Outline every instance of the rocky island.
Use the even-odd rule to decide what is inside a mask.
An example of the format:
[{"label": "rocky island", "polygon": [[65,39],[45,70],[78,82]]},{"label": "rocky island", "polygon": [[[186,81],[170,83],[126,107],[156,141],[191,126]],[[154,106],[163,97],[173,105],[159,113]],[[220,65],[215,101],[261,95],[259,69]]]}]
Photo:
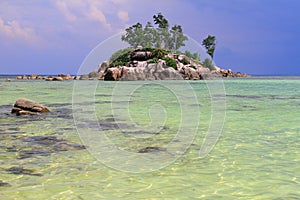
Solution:
[{"label": "rocky island", "polygon": [[121,40],[127,42],[130,46],[129,48],[121,49],[113,54],[110,58],[108,62],[104,62],[100,64],[98,70],[90,73],[81,77],[81,79],[95,79],[115,81],[120,80],[130,81],[135,80],[195,80],[212,79],[226,77],[246,77],[247,75],[239,72],[235,73],[228,69],[222,69],[214,65],[212,60],[216,46],[216,37],[210,35],[201,42],[206,51],[206,55],[204,61],[200,61],[200,56],[199,52],[192,53],[188,50],[181,52],[180,48],[185,46],[185,42],[189,38],[183,34],[183,30],[181,25],[175,25],[171,27],[168,20],[160,13],[156,14],[153,17],[155,28],[150,21],[144,26],[139,22],[125,30],[126,34],[122,35]]},{"label": "rocky island", "polygon": [[126,52],[116,59],[117,60],[106,61],[100,64],[98,70],[82,76],[80,79],[91,79],[115,81],[121,80],[125,81],[142,80],[203,80],[227,77],[247,77],[247,74],[239,72],[234,73],[231,69],[222,69],[214,65],[207,60],[201,62],[193,59],[183,54],[170,53],[162,49],[139,47],[133,50],[129,48],[121,51]]}]

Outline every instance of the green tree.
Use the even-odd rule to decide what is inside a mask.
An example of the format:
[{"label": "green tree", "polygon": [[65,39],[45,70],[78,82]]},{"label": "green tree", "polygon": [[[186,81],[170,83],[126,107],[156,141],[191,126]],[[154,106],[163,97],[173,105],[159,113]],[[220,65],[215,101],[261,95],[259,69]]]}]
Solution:
[{"label": "green tree", "polygon": [[111,55],[110,60],[109,58],[110,67],[121,66],[123,66],[127,64],[130,60],[130,53],[135,49],[129,48],[124,48],[126,49],[121,49]]},{"label": "green tree", "polygon": [[175,25],[171,28],[170,33],[171,31],[171,40],[170,49],[172,49],[174,51],[179,49],[180,47],[185,46],[184,40],[185,41],[189,39],[183,34],[183,32],[182,27],[179,25]]},{"label": "green tree", "polygon": [[158,27],[156,30],[158,34],[155,35],[158,36],[154,39],[157,39],[159,42],[159,46],[157,43],[156,45],[160,48],[164,47],[166,49],[170,49],[170,43],[171,43],[170,39],[169,24],[168,20],[161,14],[163,13],[158,13],[158,14],[153,16],[154,22],[154,24],[158,25]]},{"label": "green tree", "polygon": [[211,57],[212,58],[214,57],[214,53],[216,46],[216,37],[214,36],[208,35],[208,37],[207,38],[203,40],[202,45],[206,48],[207,52]]},{"label": "green tree", "polygon": [[215,70],[216,69],[211,59],[206,58],[203,63],[203,66],[211,70]]},{"label": "green tree", "polygon": [[152,22],[147,22],[147,23],[143,31],[144,36],[144,40],[146,41],[144,41],[142,46],[145,47],[152,47],[152,45],[154,41],[156,36],[155,35],[153,27],[151,23]]},{"label": "green tree", "polygon": [[134,25],[128,28],[126,28],[126,34],[121,37],[122,40],[127,42],[133,47],[137,47],[139,45],[143,45],[144,41],[145,43],[144,32],[143,27],[141,23],[140,24],[139,22]]},{"label": "green tree", "polygon": [[157,24],[159,28],[164,29],[168,29],[169,27],[169,23],[167,19],[162,15],[163,14],[159,12],[158,14],[153,16],[153,17],[155,24]]},{"label": "green tree", "polygon": [[192,53],[188,50],[186,50],[186,51],[182,53],[183,52],[178,52],[185,55],[190,58],[194,59],[196,61],[200,61],[200,57],[199,53],[195,52],[196,53]]},{"label": "green tree", "polygon": [[169,31],[169,23],[167,19],[160,13],[157,14],[153,16],[154,24],[158,26],[157,28],[154,28],[151,23],[152,22],[147,22],[146,26],[143,28],[142,24],[138,23],[126,29],[126,33],[121,37],[122,41],[125,41],[133,47],[136,47],[140,45],[144,47],[148,47],[163,48],[175,51],[186,44],[183,42],[189,39],[183,34],[182,26],[178,25],[174,25]]}]

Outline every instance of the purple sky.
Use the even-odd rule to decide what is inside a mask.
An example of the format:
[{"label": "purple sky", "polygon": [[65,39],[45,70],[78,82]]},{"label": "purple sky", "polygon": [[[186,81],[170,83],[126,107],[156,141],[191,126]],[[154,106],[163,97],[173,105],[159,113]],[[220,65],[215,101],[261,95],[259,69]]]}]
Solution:
[{"label": "purple sky", "polygon": [[144,24],[148,21],[152,21],[152,16],[161,11],[171,24],[181,24],[185,33],[200,43],[209,34],[215,35],[217,39],[217,47],[214,60],[217,65],[226,68],[251,74],[290,75],[300,75],[300,25],[300,1],[296,0],[169,0],[154,0],[148,1],[132,0],[27,0],[0,0],[0,74],[29,74],[33,73],[48,74],[69,73],[76,74],[84,59],[93,48],[109,37],[118,33],[137,22]]}]

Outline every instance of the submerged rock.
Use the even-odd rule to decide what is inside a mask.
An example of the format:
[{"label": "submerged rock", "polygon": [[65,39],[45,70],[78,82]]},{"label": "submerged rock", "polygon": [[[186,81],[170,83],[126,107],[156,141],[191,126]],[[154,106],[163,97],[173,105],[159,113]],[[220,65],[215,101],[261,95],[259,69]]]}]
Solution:
[{"label": "submerged rock", "polygon": [[146,147],[141,149],[137,152],[140,153],[144,153],[157,152],[166,151],[166,149],[165,148],[157,147]]},{"label": "submerged rock", "polygon": [[26,147],[22,149],[18,149],[18,158],[21,159],[29,158],[35,156],[47,156],[51,154],[56,152],[67,151],[81,150],[87,148],[83,145],[79,144],[69,141],[62,139],[60,139],[54,136],[29,136],[21,138],[21,141],[25,142],[30,143],[30,145],[26,145]]},{"label": "submerged rock", "polygon": [[17,175],[29,175],[38,176],[42,176],[42,174],[38,173],[37,174],[34,170],[28,169],[26,169],[22,167],[12,167],[7,169],[4,171],[8,171],[6,172]]},{"label": "submerged rock", "polygon": [[23,98],[19,98],[15,103],[13,108],[12,109],[11,113],[18,115],[33,115],[39,113],[45,113],[49,112],[49,109],[42,105],[29,99]]},{"label": "submerged rock", "polygon": [[34,149],[26,150],[20,150],[15,152],[18,152],[18,154],[17,158],[20,159],[30,158],[36,156],[49,156],[52,152],[46,149],[45,150],[43,149],[35,149],[35,147],[32,148]]},{"label": "submerged rock", "polygon": [[0,182],[0,187],[7,186],[11,186],[9,183],[3,182],[1,179]]}]

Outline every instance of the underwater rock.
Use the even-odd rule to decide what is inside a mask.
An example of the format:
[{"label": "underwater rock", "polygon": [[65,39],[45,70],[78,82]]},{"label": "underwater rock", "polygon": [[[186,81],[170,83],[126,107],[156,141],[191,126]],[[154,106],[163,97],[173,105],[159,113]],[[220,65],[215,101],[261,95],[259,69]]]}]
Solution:
[{"label": "underwater rock", "polygon": [[34,170],[28,169],[26,169],[22,167],[12,167],[5,170],[6,171],[11,174],[20,175],[27,175],[38,176],[42,176],[42,174],[38,173],[37,174]]},{"label": "underwater rock", "polygon": [[39,150],[33,149],[31,150],[22,150],[18,151],[18,155],[17,158],[20,159],[30,158],[34,156],[47,156],[51,154],[52,152],[48,150],[39,149],[41,150]]},{"label": "underwater rock", "polygon": [[26,145],[27,147],[18,151],[18,158],[21,159],[29,158],[35,156],[47,156],[53,153],[63,151],[69,151],[86,149],[86,146],[62,139],[58,139],[57,137],[53,136],[29,136],[21,138],[21,141],[30,143],[30,145]]},{"label": "underwater rock", "polygon": [[12,109],[11,113],[18,115],[34,115],[38,113],[45,113],[50,112],[49,109],[42,105],[29,99],[23,98],[19,98],[15,103],[13,108]]},{"label": "underwater rock", "polygon": [[85,146],[79,144],[66,141],[60,141],[53,145],[53,151],[64,151],[79,150],[85,149]]},{"label": "underwater rock", "polygon": [[21,139],[24,142],[31,142],[32,144],[47,145],[51,145],[56,144],[54,143],[61,141],[54,136],[27,136],[29,137],[25,137]]},{"label": "underwater rock", "polygon": [[3,182],[1,179],[0,182],[0,187],[7,186],[11,186],[9,183]]},{"label": "underwater rock", "polygon": [[165,148],[157,147],[146,147],[141,149],[137,152],[140,153],[146,153],[155,152],[166,151],[166,149]]}]

